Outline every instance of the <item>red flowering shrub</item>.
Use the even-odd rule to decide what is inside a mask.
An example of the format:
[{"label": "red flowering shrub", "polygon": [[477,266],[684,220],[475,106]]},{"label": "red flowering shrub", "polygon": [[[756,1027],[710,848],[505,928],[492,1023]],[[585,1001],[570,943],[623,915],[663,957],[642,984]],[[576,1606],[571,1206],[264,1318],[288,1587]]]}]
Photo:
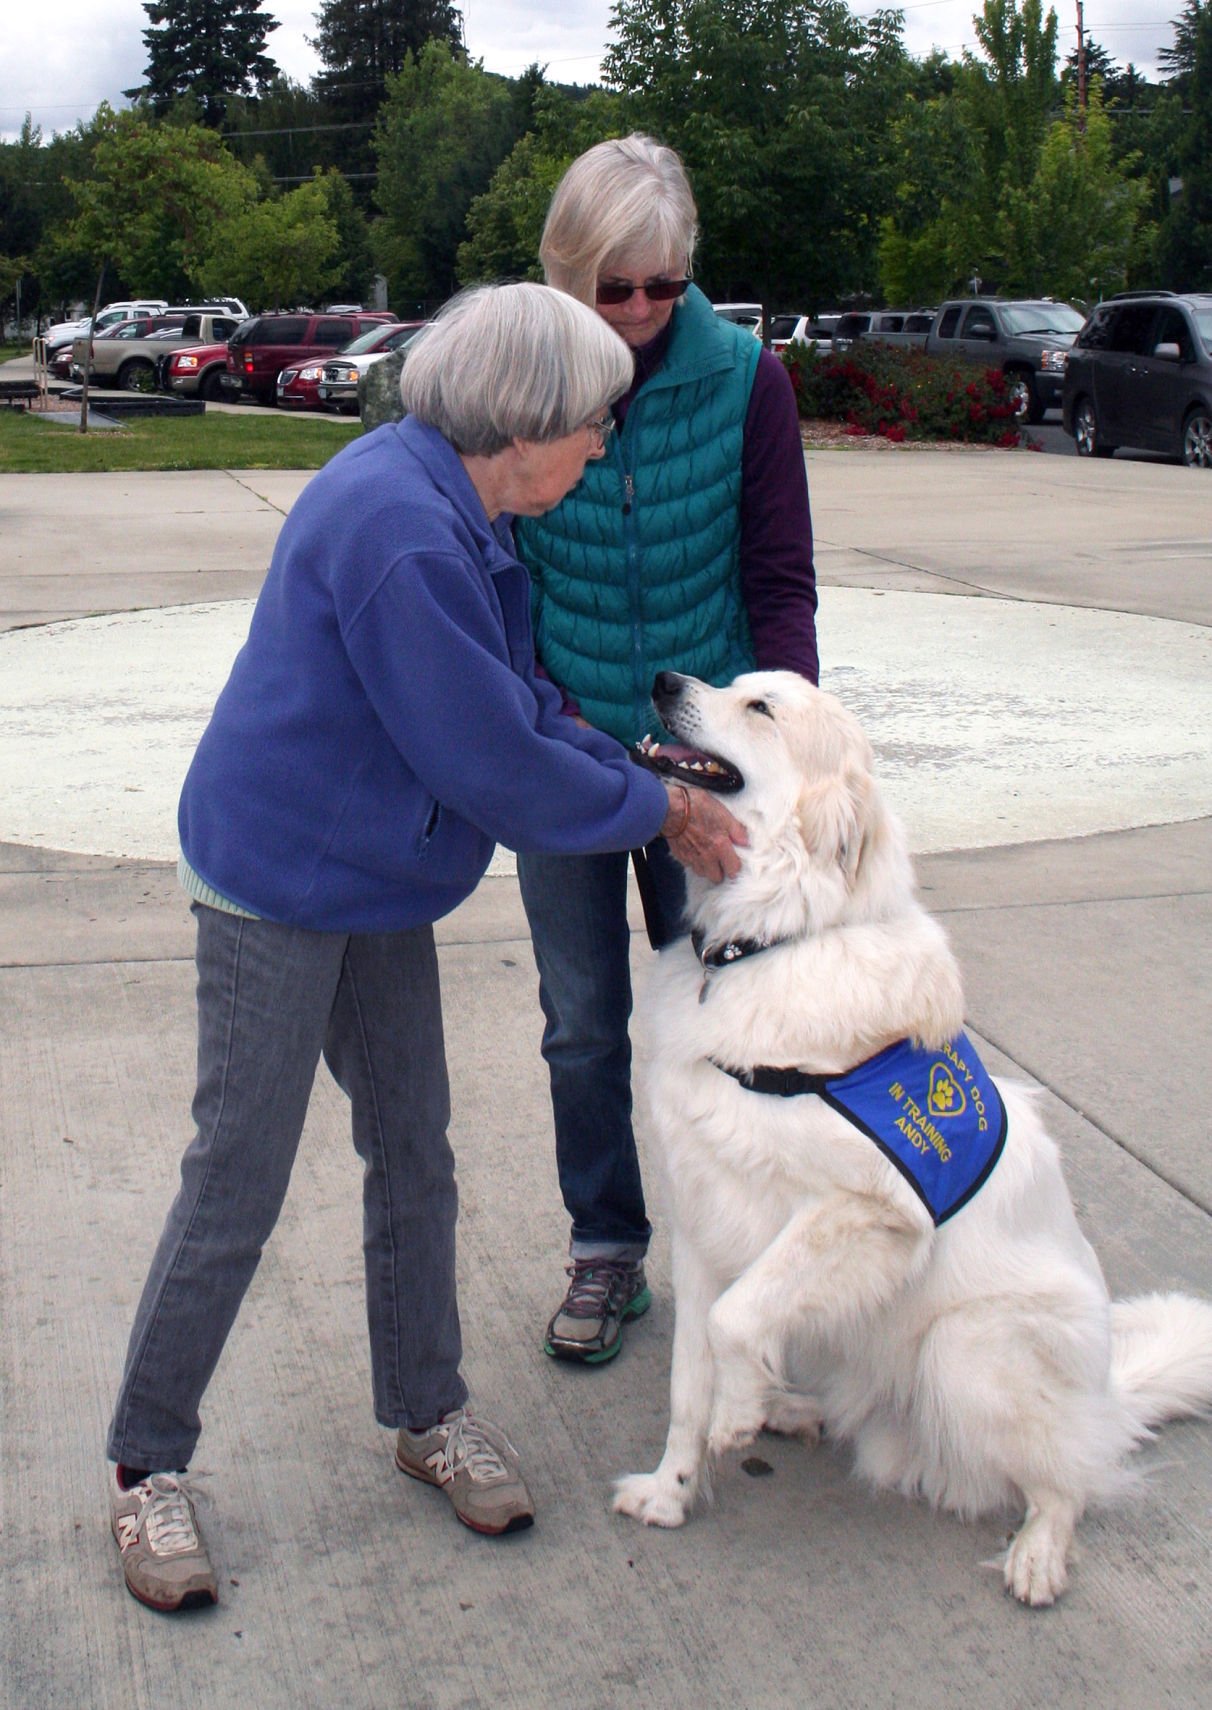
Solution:
[{"label": "red flowering shrub", "polygon": [[880,435],[894,440],[951,439],[1009,447],[1021,443],[1007,379],[998,369],[975,371],[923,353],[865,342],[838,356],[821,347],[792,343],[781,354],[791,376],[801,418],[845,422],[848,432],[858,435]]}]

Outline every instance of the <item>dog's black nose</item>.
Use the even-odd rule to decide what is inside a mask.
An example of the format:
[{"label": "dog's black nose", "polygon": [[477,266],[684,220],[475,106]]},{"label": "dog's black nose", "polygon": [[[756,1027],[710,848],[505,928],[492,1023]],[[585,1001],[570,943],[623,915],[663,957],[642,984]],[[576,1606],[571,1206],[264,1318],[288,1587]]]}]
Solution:
[{"label": "dog's black nose", "polygon": [[687,680],[683,675],[670,671],[660,671],[654,680],[652,693],[653,697],[667,701],[676,697],[681,691]]}]

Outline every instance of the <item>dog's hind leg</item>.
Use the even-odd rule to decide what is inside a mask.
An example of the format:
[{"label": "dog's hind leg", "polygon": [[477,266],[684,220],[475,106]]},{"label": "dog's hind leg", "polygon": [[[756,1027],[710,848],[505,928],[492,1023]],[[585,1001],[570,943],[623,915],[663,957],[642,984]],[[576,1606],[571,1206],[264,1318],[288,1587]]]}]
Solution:
[{"label": "dog's hind leg", "polygon": [[817,1446],[822,1433],[823,1417],[821,1405],[810,1396],[787,1390],[778,1390],[768,1398],[765,1410],[764,1429],[780,1435],[796,1437],[810,1447]]},{"label": "dog's hind leg", "polygon": [[683,1523],[704,1482],[707,1429],[712,1406],[714,1365],[707,1334],[708,1313],[721,1284],[675,1232],[673,1262],[676,1309],[671,1376],[670,1423],[664,1456],[654,1473],[626,1475],[615,1481],[614,1510],[653,1525],[676,1527]]},{"label": "dog's hind leg", "polygon": [[709,1427],[708,1448],[712,1457],[752,1440],[771,1412],[773,1395],[782,1388],[781,1373],[791,1338],[806,1336],[822,1345],[852,1331],[898,1294],[928,1250],[932,1227],[882,1200],[855,1194],[839,1194],[793,1216],[773,1242],[716,1302],[709,1317],[708,1334],[715,1365],[715,1402]]}]

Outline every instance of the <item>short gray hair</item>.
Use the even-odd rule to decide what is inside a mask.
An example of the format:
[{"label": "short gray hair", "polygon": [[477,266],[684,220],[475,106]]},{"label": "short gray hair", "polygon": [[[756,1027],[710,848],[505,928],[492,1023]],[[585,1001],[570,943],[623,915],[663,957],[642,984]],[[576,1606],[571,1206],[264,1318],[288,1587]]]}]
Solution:
[{"label": "short gray hair", "polygon": [[697,232],[697,210],[686,170],[677,153],[646,135],[634,133],[625,138],[603,141],[579,156],[565,172],[552,197],[539,247],[547,281],[592,307],[599,278],[608,271],[621,270],[654,250],[668,267],[691,271]]},{"label": "short gray hair", "polygon": [[409,345],[399,384],[404,409],[443,434],[460,453],[491,457],[518,439],[543,443],[567,436],[596,416],[626,391],[634,376],[634,360],[626,345],[597,314],[561,291],[534,282],[475,287],[454,297]]}]

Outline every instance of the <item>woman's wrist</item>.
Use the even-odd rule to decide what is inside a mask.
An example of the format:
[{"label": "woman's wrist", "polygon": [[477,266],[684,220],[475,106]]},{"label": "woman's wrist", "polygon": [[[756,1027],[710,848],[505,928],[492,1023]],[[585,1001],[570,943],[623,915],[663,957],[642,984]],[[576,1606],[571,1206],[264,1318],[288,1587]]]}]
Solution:
[{"label": "woman's wrist", "polygon": [[688,789],[682,784],[666,785],[669,798],[669,809],[661,828],[660,834],[667,841],[673,841],[685,832],[691,816],[691,803]]}]

